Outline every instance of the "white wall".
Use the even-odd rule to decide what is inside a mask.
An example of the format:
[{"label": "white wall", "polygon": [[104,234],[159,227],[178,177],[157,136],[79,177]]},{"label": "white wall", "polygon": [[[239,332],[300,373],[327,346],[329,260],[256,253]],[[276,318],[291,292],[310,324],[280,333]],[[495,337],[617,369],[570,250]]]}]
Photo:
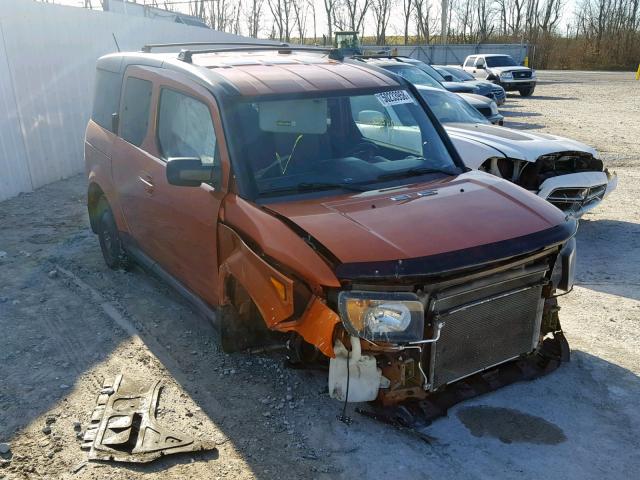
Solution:
[{"label": "white wall", "polygon": [[211,30],[107,12],[39,3],[28,0],[0,0],[0,200],[31,190],[82,171],[83,167],[83,135],[92,107],[95,61],[99,56],[116,51],[114,34],[122,51],[139,50],[142,44],[183,41],[202,41],[247,40],[240,37]]}]

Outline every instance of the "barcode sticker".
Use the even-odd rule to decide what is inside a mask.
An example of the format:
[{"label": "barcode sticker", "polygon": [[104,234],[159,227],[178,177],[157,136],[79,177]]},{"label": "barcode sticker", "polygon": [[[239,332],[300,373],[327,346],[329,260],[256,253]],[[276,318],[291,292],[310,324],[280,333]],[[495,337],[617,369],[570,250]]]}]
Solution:
[{"label": "barcode sticker", "polygon": [[414,103],[413,98],[409,95],[407,91],[403,90],[398,90],[392,91],[383,92],[375,94],[376,97],[380,102],[383,106],[392,106],[401,104]]}]

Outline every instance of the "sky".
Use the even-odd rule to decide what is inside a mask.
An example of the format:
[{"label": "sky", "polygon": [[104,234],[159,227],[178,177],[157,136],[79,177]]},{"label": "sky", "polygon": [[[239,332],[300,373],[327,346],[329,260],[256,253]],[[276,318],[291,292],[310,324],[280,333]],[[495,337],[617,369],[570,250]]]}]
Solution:
[{"label": "sky", "polygon": [[[395,0],[400,5],[396,7],[397,13],[392,14],[390,23],[387,29],[387,36],[392,35],[403,35],[402,5],[402,0]],[[317,26],[317,35],[321,38],[323,33],[327,34],[326,17],[323,4],[323,0],[313,0],[316,6]],[[560,29],[564,34],[567,23],[572,23],[573,14],[577,0],[565,0],[563,10],[563,18],[560,23]],[[260,36],[265,38],[270,30],[271,22],[266,18],[270,18],[270,13],[266,4],[266,0],[263,8],[265,20]],[[375,36],[375,25],[370,15],[365,21],[364,30],[365,36]],[[49,0],[49,2],[63,5],[78,6],[84,6],[84,0]],[[174,4],[173,9],[188,13],[188,6],[185,4]],[[312,21],[309,17],[307,24],[307,37],[313,36]],[[100,4],[100,0],[92,0],[96,7]],[[433,4],[439,4],[439,0],[431,0]],[[162,4],[164,0],[158,0],[158,4]],[[245,30],[241,33],[246,33],[246,27],[240,26]],[[143,0],[138,0],[138,3],[143,3]],[[181,0],[166,0],[169,2]],[[247,0],[243,0],[243,3],[247,4]],[[296,36],[296,29],[292,35]],[[438,13],[440,9],[438,5],[437,9]]]}]

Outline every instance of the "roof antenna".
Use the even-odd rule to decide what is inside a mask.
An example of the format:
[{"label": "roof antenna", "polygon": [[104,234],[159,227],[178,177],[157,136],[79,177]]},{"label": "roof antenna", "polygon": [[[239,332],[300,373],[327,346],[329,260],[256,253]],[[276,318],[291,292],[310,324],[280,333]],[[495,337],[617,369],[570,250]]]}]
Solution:
[{"label": "roof antenna", "polygon": [[121,52],[119,45],[116,38],[115,34],[112,31],[112,36],[116,45],[117,51],[120,52]]}]

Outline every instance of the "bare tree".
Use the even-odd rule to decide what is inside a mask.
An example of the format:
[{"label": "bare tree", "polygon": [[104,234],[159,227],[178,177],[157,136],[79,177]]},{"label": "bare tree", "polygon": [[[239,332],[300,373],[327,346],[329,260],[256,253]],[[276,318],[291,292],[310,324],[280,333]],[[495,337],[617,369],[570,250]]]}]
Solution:
[{"label": "bare tree", "polygon": [[418,42],[423,41],[429,44],[431,37],[431,33],[435,27],[435,22],[437,22],[437,18],[433,12],[430,0],[414,0],[415,8],[415,20],[417,31],[417,38]]},{"label": "bare tree", "polygon": [[245,17],[246,25],[248,30],[248,34],[250,37],[257,38],[261,28],[261,20],[263,12],[264,0],[248,0],[249,3],[245,12]]},{"label": "bare tree", "polygon": [[298,32],[299,40],[300,44],[304,44],[305,34],[306,30],[307,18],[309,11],[309,2],[306,0],[293,0],[292,5],[294,13],[294,17]]},{"label": "bare tree", "polygon": [[402,0],[403,4],[404,26],[404,45],[408,45],[409,35],[409,24],[413,16],[413,12],[415,8],[414,0]]},{"label": "bare tree", "polygon": [[371,8],[372,10],[372,14],[376,28],[375,36],[376,34],[376,45],[384,45],[386,42],[386,31],[389,23],[391,10],[393,2],[393,0],[372,0]]},{"label": "bare tree", "polygon": [[371,4],[371,0],[342,0],[342,6],[346,17],[346,21],[348,28],[353,31],[360,32],[362,27],[365,16]]},{"label": "bare tree", "polygon": [[338,4],[338,0],[323,0],[324,2],[325,11],[327,19],[327,23],[328,37],[330,42],[333,42],[333,26],[335,23],[335,17],[336,11]]},{"label": "bare tree", "polygon": [[274,26],[277,31],[277,36],[280,41],[290,42],[291,36],[295,21],[294,20],[292,10],[292,6],[293,0],[267,0],[269,8],[274,18]]}]

